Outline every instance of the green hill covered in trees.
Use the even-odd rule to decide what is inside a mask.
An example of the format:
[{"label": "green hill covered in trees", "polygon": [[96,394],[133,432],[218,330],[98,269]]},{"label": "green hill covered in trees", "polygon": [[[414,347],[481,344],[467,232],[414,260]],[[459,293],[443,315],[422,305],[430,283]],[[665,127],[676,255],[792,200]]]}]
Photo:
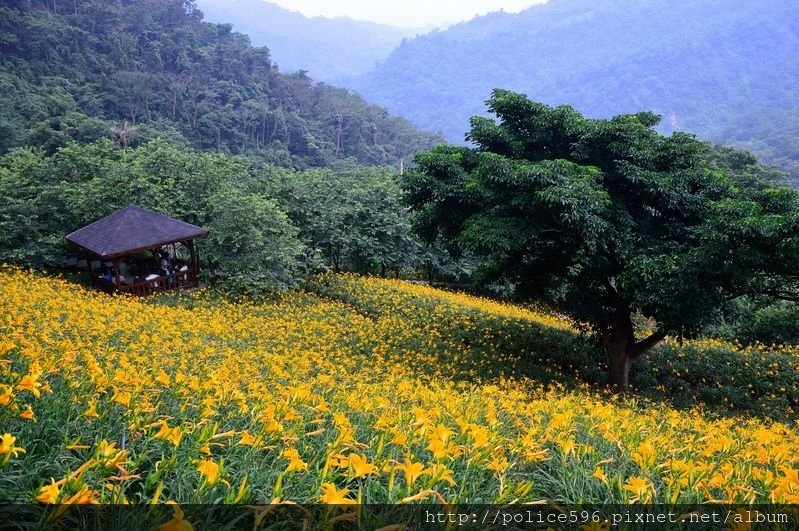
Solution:
[{"label": "green hill covered in trees", "polygon": [[484,113],[483,100],[498,86],[527,94],[531,99],[553,105],[568,104],[591,118],[650,110],[663,116],[661,132],[680,130],[694,132],[701,138],[752,150],[766,163],[779,163],[799,183],[799,108],[795,83],[799,76],[799,5],[793,0],[680,0],[553,0],[517,14],[495,13],[402,43],[387,60],[366,75],[347,84],[368,99],[412,120],[420,127],[443,131],[450,141],[462,141],[471,116]]},{"label": "green hill covered in trees", "polygon": [[392,164],[441,140],[436,135],[420,132],[406,120],[390,116],[385,109],[371,105],[348,90],[315,83],[303,73],[285,75],[274,66],[268,48],[253,47],[246,36],[233,32],[231,26],[207,23],[192,0],[76,0],[72,2],[38,2],[11,0],[0,5],[0,153],[21,145],[39,146],[51,153],[73,140],[84,143],[109,135],[109,127],[116,125],[122,142],[127,142],[136,126],[138,142],[161,136],[176,144],[231,153],[245,153],[274,164],[297,167],[322,166],[350,157],[363,164]]}]

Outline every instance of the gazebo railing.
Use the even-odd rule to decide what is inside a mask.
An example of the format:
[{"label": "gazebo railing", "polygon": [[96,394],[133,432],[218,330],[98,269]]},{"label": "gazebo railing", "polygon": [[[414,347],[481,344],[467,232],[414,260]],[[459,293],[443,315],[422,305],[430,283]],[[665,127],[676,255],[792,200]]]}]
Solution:
[{"label": "gazebo railing", "polygon": [[188,287],[193,287],[197,286],[196,275],[193,269],[189,269],[153,279],[147,280],[132,284],[120,286],[118,291],[135,295],[148,295],[155,292]]},{"label": "gazebo railing", "polygon": [[118,286],[112,282],[101,278],[93,278],[93,285],[97,288],[107,293],[117,292],[126,293],[139,296],[145,296],[156,292],[182,288],[197,287],[197,278],[194,270],[190,268],[186,270],[173,273],[169,275],[163,275],[151,280],[146,280],[135,283]]}]

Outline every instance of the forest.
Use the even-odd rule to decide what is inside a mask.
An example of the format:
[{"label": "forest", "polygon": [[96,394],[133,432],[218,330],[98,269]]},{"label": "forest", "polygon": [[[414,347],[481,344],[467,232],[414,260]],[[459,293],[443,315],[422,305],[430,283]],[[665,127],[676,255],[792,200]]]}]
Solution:
[{"label": "forest", "polygon": [[202,249],[209,276],[222,271],[228,276],[228,288],[236,284],[241,291],[284,288],[295,285],[304,275],[325,269],[359,271],[394,275],[438,264],[439,256],[411,236],[407,211],[400,202],[400,192],[394,171],[379,167],[319,168],[300,171],[268,165],[257,166],[240,157],[180,148],[158,138],[124,151],[108,138],[87,145],[69,144],[50,156],[38,148],[17,149],[0,158],[0,194],[5,199],[0,207],[0,256],[3,260],[42,267],[59,265],[77,252],[63,238],[66,233],[96,220],[99,213],[109,213],[132,203],[208,228],[212,234]]},{"label": "forest", "polygon": [[314,82],[302,72],[284,73],[274,67],[269,49],[252,47],[247,36],[233,32],[230,25],[205,23],[194,2],[131,0],[116,2],[82,0],[69,3],[14,0],[0,7],[0,154],[18,146],[37,146],[50,153],[72,141],[87,143],[106,136],[110,126],[123,127],[125,122],[138,128],[137,143],[161,136],[176,145],[236,154],[247,154],[262,161],[295,168],[318,167],[349,159],[365,164],[394,166],[417,150],[432,147],[441,137],[419,131],[404,119],[390,116],[385,109],[367,104],[361,97],[347,90]]}]

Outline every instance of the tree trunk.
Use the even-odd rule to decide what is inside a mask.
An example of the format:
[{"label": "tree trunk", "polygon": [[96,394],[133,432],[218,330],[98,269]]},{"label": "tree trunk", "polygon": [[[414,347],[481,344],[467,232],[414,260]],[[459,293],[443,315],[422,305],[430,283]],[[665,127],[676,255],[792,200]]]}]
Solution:
[{"label": "tree trunk", "polygon": [[608,363],[609,371],[608,384],[617,391],[625,391],[629,385],[629,374],[632,363],[662,340],[667,334],[662,331],[657,331],[641,341],[636,341],[632,322],[630,305],[625,302],[619,302],[616,307],[614,323],[603,335],[603,344],[608,356]]},{"label": "tree trunk", "polygon": [[627,304],[620,304],[617,308],[613,326],[603,335],[603,342],[608,358],[609,375],[608,382],[610,386],[619,391],[625,390],[629,383],[629,370],[633,361],[630,357],[629,346],[634,343],[634,333],[629,308]]},{"label": "tree trunk", "polygon": [[343,114],[341,111],[337,111],[335,117],[337,123],[336,140],[335,158],[338,158],[339,152],[342,146],[342,134],[343,118]]},{"label": "tree trunk", "polygon": [[629,384],[629,371],[633,360],[630,358],[625,350],[616,345],[610,347],[607,345],[605,346],[608,356],[609,373],[608,380],[609,385],[615,389],[621,391],[625,390]]}]

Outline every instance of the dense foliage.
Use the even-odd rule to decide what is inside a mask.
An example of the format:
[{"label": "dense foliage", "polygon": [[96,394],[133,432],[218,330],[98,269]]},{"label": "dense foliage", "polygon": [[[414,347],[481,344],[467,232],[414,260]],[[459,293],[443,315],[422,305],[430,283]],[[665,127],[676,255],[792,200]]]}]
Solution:
[{"label": "dense foliage", "polygon": [[[649,113],[619,116],[610,120],[586,119],[568,106],[551,108],[509,91],[495,90],[487,104],[500,121],[475,116],[468,137],[477,148],[442,146],[417,156],[419,171],[407,173],[408,201],[417,212],[416,230],[430,242],[441,239],[455,251],[465,249],[485,258],[484,276],[512,281],[521,294],[546,294],[600,333],[607,351],[611,383],[626,388],[630,364],[667,335],[696,331],[729,299],[756,293],[796,299],[798,295],[796,263],[799,258],[799,193],[776,182],[768,170],[761,171],[748,155],[721,151],[709,162],[708,146],[681,132],[665,138],[653,130],[658,118]],[[655,330],[642,340],[635,337],[632,315],[637,312],[656,321]]]},{"label": "dense foliage", "polygon": [[532,99],[552,105],[569,104],[594,118],[649,109],[663,116],[662,131],[688,130],[705,139],[754,151],[764,162],[781,164],[799,185],[799,108],[796,104],[796,81],[799,77],[799,7],[794,0],[684,0],[677,2],[658,0],[552,0],[517,14],[496,13],[404,42],[370,73],[347,84],[368,98],[428,129],[443,130],[451,142],[461,142],[470,117],[482,113],[482,102],[491,89],[501,87],[529,94]]},{"label": "dense foliage", "polygon": [[0,158],[0,260],[32,265],[56,265],[79,252],[66,243],[64,235],[131,203],[208,228],[211,236],[199,242],[201,263],[207,272],[235,277],[247,291],[293,285],[302,273],[326,268],[388,274],[425,266],[432,253],[410,236],[406,208],[400,204],[396,175],[391,169],[361,168],[295,171],[268,165],[255,165],[242,158],[221,154],[182,149],[158,139],[124,151],[108,139],[87,145],[69,144],[50,155],[37,149],[19,148]]},{"label": "dense foliage", "polygon": [[350,157],[367,164],[394,164],[420,148],[431,147],[438,137],[417,131],[407,120],[390,117],[384,109],[366,104],[360,97],[344,89],[314,83],[303,73],[285,75],[273,66],[268,48],[252,48],[247,37],[231,31],[231,26],[205,23],[192,0],[127,0],[113,3],[102,0],[79,0],[65,3],[16,0],[0,5],[0,153],[21,144],[41,147],[51,153],[71,140],[88,143],[107,135],[110,126],[124,127],[123,120],[139,127],[138,139],[146,140],[159,134],[178,144],[233,153],[250,153],[266,161],[294,167],[321,166]]},{"label": "dense foliage", "polygon": [[744,345],[761,344],[799,344],[799,303],[792,301],[775,301],[769,298],[758,298],[742,297],[724,306],[719,314],[719,318],[714,322],[709,324],[703,331],[703,335],[720,338],[729,341],[736,341]]},{"label": "dense foliage", "polygon": [[[333,276],[320,280],[325,299],[297,292],[270,303],[230,303],[199,293],[173,301],[144,301],[83,291],[60,280],[7,269],[0,274],[0,438],[0,501],[24,503],[155,502],[264,504],[286,502],[390,503],[411,500],[450,504],[548,501],[564,503],[646,502],[695,503],[717,500],[742,503],[797,502],[798,437],[794,425],[740,417],[713,419],[700,410],[683,411],[629,399],[612,399],[571,384],[546,386],[524,377],[515,354],[507,350],[521,324],[530,341],[525,347],[546,357],[546,349],[574,347],[582,340],[567,320],[514,307],[394,281]],[[691,352],[697,377],[724,382],[728,365],[702,366],[703,357]],[[543,363],[538,373],[565,380]],[[785,353],[782,362],[796,366],[796,354]],[[797,397],[795,368],[792,388],[782,394]],[[150,529],[170,518],[139,524]]]},{"label": "dense foliage", "polygon": [[409,217],[400,200],[400,191],[397,174],[378,169],[340,169],[335,171],[325,170],[310,170],[300,173],[278,173],[266,179],[264,185],[266,192],[283,206],[294,224],[300,228],[300,235],[309,247],[318,251],[328,267],[337,271],[350,269],[363,273],[379,271],[383,275],[414,268],[425,252],[420,243],[411,235]]}]

